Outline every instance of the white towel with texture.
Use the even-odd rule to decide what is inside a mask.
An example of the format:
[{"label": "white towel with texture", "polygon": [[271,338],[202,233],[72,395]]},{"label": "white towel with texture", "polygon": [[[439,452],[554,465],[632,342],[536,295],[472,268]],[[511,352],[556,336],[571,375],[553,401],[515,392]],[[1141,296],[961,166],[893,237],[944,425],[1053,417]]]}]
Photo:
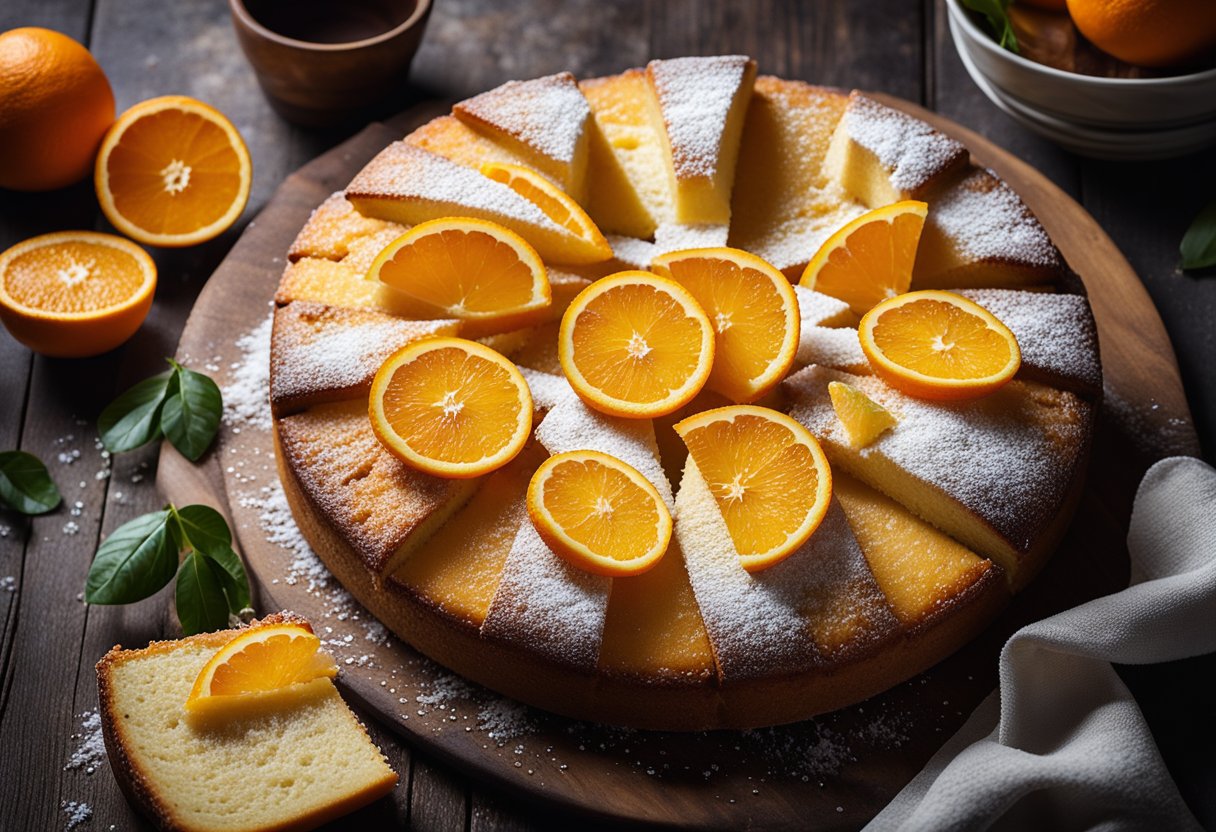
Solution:
[{"label": "white towel with texture", "polygon": [[1199,830],[1163,763],[1140,709],[1110,663],[1145,664],[1181,659],[1216,651],[1216,470],[1196,458],[1174,457],[1157,462],[1146,474],[1137,493],[1130,525],[1131,586],[1020,629],[1005,645],[1000,660],[1000,686],[916,776],[866,828],[867,832],[930,830]]}]

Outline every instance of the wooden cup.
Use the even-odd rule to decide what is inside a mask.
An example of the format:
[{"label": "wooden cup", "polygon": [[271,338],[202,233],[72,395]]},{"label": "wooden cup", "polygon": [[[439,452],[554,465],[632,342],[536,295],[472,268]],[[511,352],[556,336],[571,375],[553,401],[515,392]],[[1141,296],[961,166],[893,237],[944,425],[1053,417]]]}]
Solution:
[{"label": "wooden cup", "polygon": [[[270,104],[282,117],[304,126],[325,126],[350,121],[371,111],[374,105],[404,86],[411,61],[419,47],[432,6],[432,0],[344,0],[313,3],[281,0],[281,6],[244,0],[229,0],[233,23],[240,44]],[[326,11],[345,6],[341,19],[326,20]],[[367,37],[368,20],[372,29],[382,20],[388,29]],[[362,21],[352,18],[354,11],[366,12]],[[270,14],[286,15],[280,23]]]}]

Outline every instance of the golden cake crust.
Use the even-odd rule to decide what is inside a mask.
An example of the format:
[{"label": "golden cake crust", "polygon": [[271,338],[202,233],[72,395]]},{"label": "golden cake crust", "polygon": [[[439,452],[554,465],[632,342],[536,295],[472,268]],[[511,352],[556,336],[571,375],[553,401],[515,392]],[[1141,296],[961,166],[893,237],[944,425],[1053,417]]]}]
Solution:
[{"label": "golden cake crust", "polygon": [[[533,549],[521,503],[523,484],[547,451],[533,442],[515,463],[454,495],[412,481],[369,435],[364,384],[322,384],[276,414],[275,445],[282,483],[302,534],[343,585],[391,630],[442,665],[509,696],[575,718],[661,729],[745,728],[794,721],[856,702],[923,671],[973,638],[1042,565],[1066,527],[1081,490],[1101,376],[1091,318],[1084,296],[1030,295],[1066,283],[1067,268],[1036,219],[1007,185],[969,163],[965,149],[928,126],[863,96],[760,75],[745,113],[731,204],[730,242],[767,257],[794,279],[819,242],[877,198],[843,173],[831,149],[847,140],[872,157],[870,176],[887,176],[891,192],[944,205],[916,279],[987,296],[1023,325],[1028,343],[1043,335],[1031,325],[1040,311],[1081,330],[1060,361],[1051,338],[1027,352],[1027,373],[1017,389],[1033,389],[1070,420],[1041,422],[1068,462],[1050,474],[1051,506],[1016,528],[1002,528],[1013,554],[1001,565],[954,541],[952,563],[918,585],[896,586],[899,554],[882,534],[865,534],[861,514],[931,529],[914,507],[863,496],[832,509],[842,578],[790,583],[800,599],[791,620],[806,636],[805,657],[744,666],[727,659],[720,621],[712,618],[701,562],[698,533],[676,538],[661,570],[614,591],[612,579],[582,582],[549,574],[543,587],[526,573],[542,561],[511,562],[512,548]],[[375,207],[419,195],[411,169],[475,174],[478,158],[522,157],[521,146],[495,143],[490,133],[469,127],[471,108],[457,108],[464,120],[442,115],[384,151],[357,176],[343,199],[331,198],[297,240],[277,297],[286,347],[308,350],[296,321],[304,311],[341,307],[369,310],[352,317],[328,312],[333,321],[378,321],[392,317],[391,299],[370,290],[356,267],[399,225],[359,226],[350,204],[388,221],[405,216]],[[654,95],[645,71],[579,82],[591,111],[588,211],[620,225],[606,228],[617,260],[553,271],[555,305],[623,261],[642,266],[675,235],[719,234],[719,226],[690,230],[675,223],[673,187],[650,176],[663,148],[639,95]],[[566,417],[554,348],[554,323],[486,339],[533,373],[527,380],[547,387],[536,406],[562,420],[537,429],[541,442],[595,446],[603,429]],[[850,339],[857,318],[834,299],[799,289],[803,321],[810,333],[804,359],[864,370]],[[546,603],[579,602],[577,625],[554,629],[546,651],[529,646],[538,636],[526,605],[533,591]],[[648,440],[635,448],[640,464],[673,493],[675,462]],[[874,137],[884,120],[912,126],[913,140],[881,145]],[[798,407],[798,386],[786,384],[766,404]],[[960,230],[960,217],[978,204],[985,223]],[[478,547],[460,530],[494,526]],[[1012,225],[1015,246],[996,246],[1004,221]],[[673,631],[670,639],[653,638],[642,626]],[[654,241],[619,236],[653,231]],[[401,505],[432,493],[403,513]],[[454,561],[439,567],[443,548]]]}]

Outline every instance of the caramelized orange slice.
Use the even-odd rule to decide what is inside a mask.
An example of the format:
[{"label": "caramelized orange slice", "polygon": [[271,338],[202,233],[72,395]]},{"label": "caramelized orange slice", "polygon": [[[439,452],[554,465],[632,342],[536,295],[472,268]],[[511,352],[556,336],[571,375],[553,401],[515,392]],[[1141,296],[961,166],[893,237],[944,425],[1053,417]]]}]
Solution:
[{"label": "caramelized orange slice", "polygon": [[95,163],[94,182],[100,206],[107,219],[122,233],[144,244],[169,247],[194,245],[216,237],[236,222],[248,201],[252,177],[250,157],[244,141],[232,123],[220,112],[200,101],[184,96],[164,96],[139,103],[123,113],[105,135]]},{"label": "caramelized orange slice", "polygon": [[506,185],[518,194],[536,205],[550,219],[587,242],[591,250],[595,251],[599,260],[609,260],[613,255],[611,247],[595,223],[576,201],[543,176],[530,168],[514,164],[498,162],[485,162],[480,169],[482,174]]},{"label": "caramelized orange slice", "polygon": [[708,316],[688,291],[670,279],[641,271],[626,271],[598,280],[577,295],[563,316],[559,332],[558,349],[560,363],[572,387],[589,406],[611,415],[632,418],[650,418],[672,412],[690,401],[707,381],[714,361],[714,333]]},{"label": "caramelized orange slice", "polygon": [[819,443],[802,425],[776,410],[750,405],[736,405],[711,410],[686,418],[674,426],[711,491],[721,511],[744,568],[756,572],[780,562],[801,547],[821,523],[831,500],[831,471]]},{"label": "caramelized orange slice", "polygon": [[927,213],[927,204],[916,201],[904,201],[869,211],[848,223],[826,240],[807,265],[800,279],[800,285],[845,301],[858,315],[863,314],[880,301],[906,292],[910,285],[917,247]]},{"label": "caramelized orange slice", "polygon": [[369,413],[374,434],[389,451],[410,466],[433,475],[448,478],[470,478],[491,472],[515,458],[531,433],[533,404],[528,385],[514,364],[487,346],[461,338],[443,337],[423,340],[403,347],[387,359],[374,377],[369,400]]},{"label": "caramelized orange slice", "polygon": [[396,299],[416,317],[431,319],[454,318],[466,322],[461,331],[474,337],[519,328],[539,320],[551,304],[551,290],[546,270],[536,250],[519,235],[496,223],[473,218],[449,217],[418,224],[392,242],[376,258],[366,276],[392,290]]},{"label": "caramelized orange slice", "polygon": [[83,231],[69,231],[42,235],[23,241],[0,254],[0,320],[17,340],[39,353],[60,357],[84,357],[103,353],[126,341],[139,327],[149,311],[157,281],[155,264],[146,252],[136,244],[114,235]]},{"label": "caramelized orange slice", "polygon": [[1012,379],[1020,367],[1021,353],[1015,336],[1002,322],[978,304],[953,293],[925,289],[885,300],[864,315],[859,328],[860,344],[875,373],[896,389],[920,398],[942,400],[976,398],[993,392]]},{"label": "caramelized orange slice", "polygon": [[681,251],[660,255],[652,260],[651,267],[658,274],[669,277],[689,291],[708,315],[715,330],[714,364],[706,386],[737,403],[753,402],[772,389],[788,372],[796,356],[800,332],[800,316],[797,298],[789,281],[778,271],[759,257],[739,249],[725,248],[707,248]]},{"label": "caramelized orange slice", "polygon": [[613,576],[637,575],[652,568],[666,551],[672,533],[672,518],[658,491],[640,472],[621,460],[598,451],[580,450],[555,455],[544,462],[532,477],[527,494],[527,509],[538,534],[554,552],[577,567],[602,575]]},{"label": "caramelized orange slice", "polygon": [[200,671],[185,704],[187,710],[196,711],[223,705],[245,696],[279,690],[297,684],[336,675],[337,668],[331,656],[320,650],[320,641],[307,624],[301,622],[255,627],[245,630],[222,647]]}]

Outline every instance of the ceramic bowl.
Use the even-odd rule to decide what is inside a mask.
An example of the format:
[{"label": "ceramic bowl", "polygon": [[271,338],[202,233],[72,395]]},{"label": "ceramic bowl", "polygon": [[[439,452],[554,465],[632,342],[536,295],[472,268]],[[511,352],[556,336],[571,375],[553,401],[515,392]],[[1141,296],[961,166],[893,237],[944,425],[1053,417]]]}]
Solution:
[{"label": "ceramic bowl", "polygon": [[[394,90],[400,90],[408,74],[410,64],[419,47],[432,6],[432,0],[334,0],[335,4],[365,3],[368,12],[387,20],[389,28],[377,35],[344,41],[337,26],[314,41],[288,36],[265,26],[244,0],[228,0],[238,40],[270,104],[286,119],[300,124],[318,126],[347,122],[364,114]],[[298,15],[316,11],[296,6]]]},{"label": "ceramic bowl", "polygon": [[1026,127],[1085,155],[1104,156],[1108,158],[1153,158],[1195,151],[1216,141],[1216,69],[1160,78],[1106,78],[1066,72],[1034,62],[1001,48],[968,14],[959,0],[947,0],[949,24],[956,49],[969,74],[989,99]]}]

